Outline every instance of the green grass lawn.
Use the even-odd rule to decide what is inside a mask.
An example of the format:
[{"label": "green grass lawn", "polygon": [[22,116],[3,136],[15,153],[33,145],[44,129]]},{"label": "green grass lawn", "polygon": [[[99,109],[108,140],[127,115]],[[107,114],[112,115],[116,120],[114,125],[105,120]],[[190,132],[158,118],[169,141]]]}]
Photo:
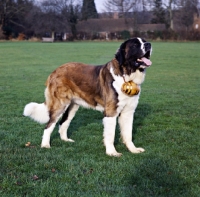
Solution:
[{"label": "green grass lawn", "polygon": [[[76,143],[67,143],[60,140],[57,127],[51,137],[51,149],[41,149],[40,144],[44,126],[22,116],[24,106],[31,101],[40,103],[44,101],[44,83],[49,74],[57,67],[65,62],[76,61],[93,64],[103,64],[111,60],[121,42],[88,42],[54,43],[8,42],[0,42],[0,168],[0,196],[5,197],[24,196],[35,197],[72,197],[76,196],[93,197],[99,196],[106,197],[167,197],[200,197],[200,191],[200,129],[200,43],[186,43],[154,42],[152,59],[153,65],[148,69],[146,79],[143,85],[139,104],[135,114],[133,133],[135,145],[145,148],[146,152],[139,154],[131,154],[119,140],[119,129],[117,129],[115,144],[117,151],[122,152],[122,157],[118,158],[106,156],[102,140],[103,130],[102,121],[103,115],[99,112],[81,108],[74,119],[69,129],[69,135]],[[26,142],[31,142],[31,146],[25,147]]]}]

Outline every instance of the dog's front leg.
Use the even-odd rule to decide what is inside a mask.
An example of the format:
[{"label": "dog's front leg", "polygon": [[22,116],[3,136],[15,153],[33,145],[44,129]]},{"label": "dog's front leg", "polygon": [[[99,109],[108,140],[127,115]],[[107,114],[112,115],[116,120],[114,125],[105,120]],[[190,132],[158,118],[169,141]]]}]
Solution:
[{"label": "dog's front leg", "polygon": [[122,155],[122,154],[117,152],[114,146],[115,131],[116,125],[116,117],[104,117],[103,122],[104,128],[104,132],[103,137],[104,135],[104,144],[106,148],[106,154],[110,156],[114,156],[118,157]]},{"label": "dog's front leg", "polygon": [[121,134],[121,135],[123,142],[126,146],[130,152],[135,153],[140,153],[146,151],[142,148],[139,148],[135,147],[134,143],[132,141],[132,132],[133,118],[133,114],[134,114],[132,110],[128,111],[122,111],[122,112],[119,117],[118,121],[120,126]]}]

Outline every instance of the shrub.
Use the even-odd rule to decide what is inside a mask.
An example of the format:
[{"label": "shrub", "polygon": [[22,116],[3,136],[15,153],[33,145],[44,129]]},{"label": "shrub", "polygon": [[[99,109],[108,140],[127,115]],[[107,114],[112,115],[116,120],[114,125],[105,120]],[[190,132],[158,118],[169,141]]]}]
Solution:
[{"label": "shrub", "polygon": [[19,33],[17,40],[21,40],[20,41],[25,39],[26,35],[25,37],[25,34],[21,33]]},{"label": "shrub", "polygon": [[125,30],[121,32],[121,38],[125,40],[130,38],[131,36],[130,32],[126,30]]}]

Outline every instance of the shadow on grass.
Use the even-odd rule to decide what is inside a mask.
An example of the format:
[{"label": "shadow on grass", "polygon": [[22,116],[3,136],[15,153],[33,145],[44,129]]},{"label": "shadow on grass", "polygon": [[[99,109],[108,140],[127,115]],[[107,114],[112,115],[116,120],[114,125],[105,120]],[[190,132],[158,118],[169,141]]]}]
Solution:
[{"label": "shadow on grass", "polygon": [[[87,126],[89,124],[93,123],[97,123],[102,124],[102,122],[103,114],[101,112],[90,109],[81,108],[80,106],[80,108],[71,122],[69,127],[67,131],[67,135],[70,139],[74,132],[78,131],[80,127]],[[59,120],[58,122],[54,130],[54,131],[51,136],[51,140],[55,140],[54,139],[59,137],[59,132],[58,134],[59,126]],[[102,132],[103,134],[103,131]],[[73,140],[73,137],[72,138]]]},{"label": "shadow on grass", "polygon": [[[92,123],[97,123],[102,125],[103,114],[97,111],[91,109],[87,109],[81,108],[79,110],[70,124],[69,128],[67,132],[69,139],[72,134],[73,136],[73,132],[76,132],[80,127],[85,126]],[[133,138],[136,133],[137,133],[138,127],[141,127],[143,124],[144,119],[151,113],[151,109],[150,105],[146,104],[139,104],[134,115],[133,130]],[[119,143],[120,135],[120,131],[118,123],[116,127],[115,140],[115,145]],[[52,141],[57,138],[59,137],[58,129],[59,130],[58,125],[57,123],[56,129],[55,127],[53,134],[52,132],[51,139]],[[102,129],[102,133],[103,135],[103,131]]]},{"label": "shadow on grass", "polygon": [[[151,106],[147,104],[139,104],[136,110],[134,115],[133,126],[132,133],[133,131],[133,138],[134,140],[134,136],[137,132],[139,127],[141,127],[143,124],[144,119],[151,113]],[[116,130],[115,141],[115,145],[119,143],[120,139],[120,132],[119,125],[117,125]]]},{"label": "shadow on grass", "polygon": [[135,112],[134,116],[133,129],[133,133],[136,134],[138,130],[138,128],[142,126],[143,124],[143,122],[148,115],[152,113],[152,110],[150,105],[146,104],[140,104],[140,102]]},{"label": "shadow on grass", "polygon": [[130,172],[130,175],[126,176],[126,181],[128,178],[129,182],[129,186],[128,190],[124,191],[126,197],[127,196],[139,196],[143,197],[143,196],[147,197],[151,196],[155,197],[156,196],[162,197],[162,196],[166,197],[170,197],[174,196],[179,197],[184,197],[193,196],[191,191],[190,184],[186,182],[183,177],[180,176],[180,175],[173,166],[170,166],[170,161],[157,157],[155,159],[155,155],[150,156],[150,154],[148,157],[143,160],[138,164],[134,166],[134,168],[133,172]]}]

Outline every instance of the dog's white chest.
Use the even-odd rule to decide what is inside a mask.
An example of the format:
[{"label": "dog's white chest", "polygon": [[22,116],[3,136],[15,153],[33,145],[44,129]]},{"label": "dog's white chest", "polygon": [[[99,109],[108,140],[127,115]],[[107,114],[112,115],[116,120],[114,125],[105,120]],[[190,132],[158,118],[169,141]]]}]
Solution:
[{"label": "dog's white chest", "polygon": [[[111,71],[110,71],[115,81],[113,82],[113,86],[118,94],[117,112],[119,114],[126,106],[127,110],[129,108],[131,110],[135,110],[136,106],[137,108],[140,92],[138,95],[130,96],[129,96],[125,94],[121,91],[121,88],[124,82],[124,81],[123,77],[116,75],[115,76],[111,67]],[[133,76],[127,76],[126,75],[125,80],[133,80]]]}]

